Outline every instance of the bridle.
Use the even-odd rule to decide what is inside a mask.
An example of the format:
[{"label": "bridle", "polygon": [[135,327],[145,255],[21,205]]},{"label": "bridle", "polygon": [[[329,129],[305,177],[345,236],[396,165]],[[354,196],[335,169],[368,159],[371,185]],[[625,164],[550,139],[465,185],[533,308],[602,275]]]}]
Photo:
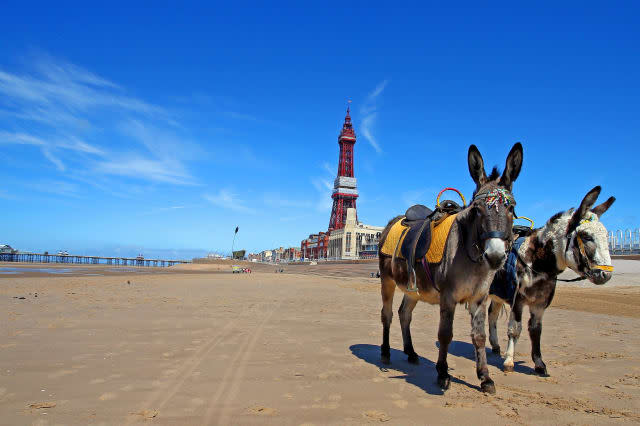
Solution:
[{"label": "bridle", "polygon": [[[582,259],[578,259],[585,262],[590,270],[584,274],[587,276],[591,275],[594,270],[601,270],[607,272],[612,272],[614,269],[614,267],[610,265],[600,265],[592,263],[588,255],[586,254],[585,245],[582,239],[578,233],[577,228],[568,236],[567,247],[567,252],[570,245],[569,243],[571,239],[573,234],[575,233],[575,238],[578,244],[578,252]],[[580,221],[579,225],[593,221],[593,215],[588,218],[584,219]]]},{"label": "bridle", "polygon": [[[495,188],[484,192],[476,194],[473,198],[470,204],[471,205],[476,201],[484,200],[489,210],[494,207],[498,211],[500,203],[507,208],[512,205],[515,209],[516,204],[515,199],[511,193],[507,190],[502,188]],[[477,241],[472,245],[479,253],[480,249],[479,245],[488,239],[495,238],[501,239],[507,243],[509,253],[512,242],[510,235],[503,231],[495,230],[484,231],[479,237]],[[485,257],[485,251],[479,254],[478,256],[474,257],[466,250],[468,258],[474,263],[480,262]]]}]

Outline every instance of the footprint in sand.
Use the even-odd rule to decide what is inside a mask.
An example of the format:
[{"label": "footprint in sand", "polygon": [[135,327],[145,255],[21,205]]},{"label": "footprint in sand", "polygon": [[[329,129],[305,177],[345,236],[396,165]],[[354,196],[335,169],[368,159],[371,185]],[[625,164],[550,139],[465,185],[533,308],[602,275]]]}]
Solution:
[{"label": "footprint in sand", "polygon": [[103,401],[107,401],[115,399],[117,396],[115,393],[111,392],[105,392],[107,393],[103,393],[99,398],[99,400]]},{"label": "footprint in sand", "polygon": [[395,405],[398,407],[403,409],[407,407],[408,405],[408,401],[399,399],[393,401],[394,405]]},{"label": "footprint in sand", "polygon": [[200,398],[194,398],[190,400],[190,403],[195,406],[200,406],[205,404],[205,403],[204,399]]},{"label": "footprint in sand", "polygon": [[385,422],[389,421],[392,418],[389,416],[384,412],[377,410],[369,410],[362,413],[362,414],[365,419],[374,421]]},{"label": "footprint in sand", "polygon": [[129,384],[120,388],[120,390],[127,392],[132,391],[134,388],[134,386],[130,384]]},{"label": "footprint in sand", "polygon": [[90,384],[100,384],[105,382],[105,379],[99,378],[95,379],[94,379],[90,381]]},{"label": "footprint in sand", "polygon": [[161,373],[165,376],[169,376],[173,375],[178,371],[175,369],[168,369],[166,370],[165,370]]},{"label": "footprint in sand", "polygon": [[428,408],[434,407],[433,406],[433,401],[427,398],[419,398],[417,401],[417,403],[423,407]]},{"label": "footprint in sand", "polygon": [[48,378],[53,379],[57,379],[64,376],[72,374],[78,372],[74,370],[59,370],[59,371],[52,373],[48,375]]}]

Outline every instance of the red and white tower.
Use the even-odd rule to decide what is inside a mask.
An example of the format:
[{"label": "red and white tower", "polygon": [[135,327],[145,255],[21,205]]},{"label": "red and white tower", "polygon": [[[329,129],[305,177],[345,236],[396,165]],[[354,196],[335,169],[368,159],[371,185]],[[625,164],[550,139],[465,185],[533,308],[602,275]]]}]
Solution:
[{"label": "red and white tower", "polygon": [[343,127],[339,135],[338,140],[340,148],[338,172],[334,183],[334,187],[332,195],[333,203],[329,226],[329,231],[343,228],[345,224],[347,212],[348,208],[356,208],[356,200],[358,197],[356,178],[354,178],[354,163],[353,150],[356,140],[356,136],[352,126],[349,107],[348,107]]}]

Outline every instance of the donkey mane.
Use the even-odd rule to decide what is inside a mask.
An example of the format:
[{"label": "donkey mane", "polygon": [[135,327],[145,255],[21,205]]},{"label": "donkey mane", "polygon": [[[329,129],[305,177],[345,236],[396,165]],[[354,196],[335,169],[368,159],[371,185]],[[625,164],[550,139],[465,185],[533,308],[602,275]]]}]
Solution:
[{"label": "donkey mane", "polygon": [[496,180],[501,177],[501,173],[497,166],[494,166],[490,174],[487,179],[490,181]]}]

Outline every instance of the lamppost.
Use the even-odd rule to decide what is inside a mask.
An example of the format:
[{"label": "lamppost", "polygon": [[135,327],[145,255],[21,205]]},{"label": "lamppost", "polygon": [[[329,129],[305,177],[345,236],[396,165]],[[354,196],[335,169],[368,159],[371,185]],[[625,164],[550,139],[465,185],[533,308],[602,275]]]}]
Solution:
[{"label": "lamppost", "polygon": [[232,261],[234,258],[234,250],[235,238],[239,230],[239,228],[240,227],[236,226],[233,239],[232,246]]}]

